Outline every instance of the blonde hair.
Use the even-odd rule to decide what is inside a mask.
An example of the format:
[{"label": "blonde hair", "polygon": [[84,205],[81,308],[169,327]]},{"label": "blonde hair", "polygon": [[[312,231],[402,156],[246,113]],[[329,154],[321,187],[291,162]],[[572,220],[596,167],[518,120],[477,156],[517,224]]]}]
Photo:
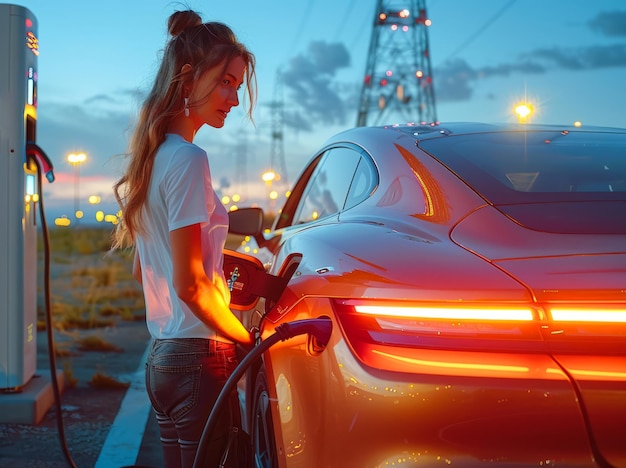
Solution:
[{"label": "blonde hair", "polygon": [[[224,72],[231,61],[240,56],[247,65],[245,75],[246,90],[249,100],[247,115],[252,121],[252,111],[256,103],[256,88],[255,57],[245,46],[238,41],[234,33],[227,25],[217,22],[202,23],[201,17],[193,10],[173,12],[168,21],[168,30],[171,36],[164,50],[163,58],[152,88],[141,107],[136,125],[129,144],[129,163],[126,171],[113,187],[114,193],[123,215],[113,234],[113,249],[133,246],[137,234],[144,233],[142,225],[143,208],[146,203],[156,151],[165,139],[165,133],[173,117],[184,111],[184,98],[193,81],[202,77],[208,70],[220,66]],[[190,64],[191,68],[182,73],[184,64]]]}]

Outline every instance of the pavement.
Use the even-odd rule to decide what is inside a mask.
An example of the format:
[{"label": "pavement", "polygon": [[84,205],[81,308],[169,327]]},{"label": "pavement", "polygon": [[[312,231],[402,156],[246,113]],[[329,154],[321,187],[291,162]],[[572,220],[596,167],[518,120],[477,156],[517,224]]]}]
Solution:
[{"label": "pavement", "polygon": [[[56,402],[52,405],[38,424],[0,424],[0,467],[15,468],[46,468],[75,466],[79,468],[118,468],[130,466],[162,468],[163,464],[157,425],[145,390],[144,375],[145,353],[150,341],[144,320],[137,321],[119,321],[117,325],[104,328],[55,333],[55,348],[64,352],[57,354],[57,369],[64,377],[60,404],[62,425],[57,417]],[[47,337],[44,332],[39,332],[37,338],[38,354],[36,379],[50,378],[50,370]],[[104,351],[85,350],[80,344],[82,338],[95,336],[111,346],[112,350]],[[0,393],[0,408],[7,397]],[[109,385],[98,384],[101,380]]]}]

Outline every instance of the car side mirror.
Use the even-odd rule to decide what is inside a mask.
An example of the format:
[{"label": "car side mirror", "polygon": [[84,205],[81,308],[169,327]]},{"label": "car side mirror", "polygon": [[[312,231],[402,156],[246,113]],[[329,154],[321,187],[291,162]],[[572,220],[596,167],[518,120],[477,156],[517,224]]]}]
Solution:
[{"label": "car side mirror", "polygon": [[234,234],[254,236],[262,231],[263,221],[263,212],[261,208],[253,207],[249,208],[243,208],[228,212],[229,220],[229,232]]},{"label": "car side mirror", "polygon": [[260,248],[267,243],[262,233],[263,229],[263,221],[264,215],[262,209],[257,207],[252,207],[234,210],[228,213],[229,219],[229,228],[228,232],[233,234],[250,236],[254,238]]}]

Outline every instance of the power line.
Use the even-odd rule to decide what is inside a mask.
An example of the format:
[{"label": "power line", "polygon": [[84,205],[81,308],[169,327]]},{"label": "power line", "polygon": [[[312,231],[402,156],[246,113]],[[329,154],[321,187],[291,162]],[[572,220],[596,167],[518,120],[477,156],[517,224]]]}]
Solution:
[{"label": "power line", "polygon": [[302,17],[299,25],[296,31],[296,35],[294,39],[291,43],[292,52],[294,51],[299,42],[303,32],[307,23],[310,19],[310,13],[314,3],[314,0],[309,0],[309,1]]},{"label": "power line", "polygon": [[356,0],[352,0],[348,5],[341,22],[339,23],[335,34],[333,37],[340,37],[344,29],[346,24],[349,24],[349,17],[353,12],[355,10],[354,5]]},{"label": "power line", "polygon": [[487,28],[493,24],[498,18],[516,2],[516,0],[511,0],[503,7],[485,23],[477,29],[477,31],[472,35],[460,46],[456,49],[447,57],[445,61],[447,61],[453,57],[466,47],[483,33],[485,32]]}]

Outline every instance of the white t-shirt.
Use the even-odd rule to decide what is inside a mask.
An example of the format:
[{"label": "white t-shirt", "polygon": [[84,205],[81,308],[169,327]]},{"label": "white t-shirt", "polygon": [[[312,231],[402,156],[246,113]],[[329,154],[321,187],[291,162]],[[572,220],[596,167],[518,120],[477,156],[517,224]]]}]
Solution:
[{"label": "white t-shirt", "polygon": [[198,319],[178,297],[173,286],[173,269],[169,232],[193,224],[201,223],[202,252],[205,271],[208,277],[222,291],[227,305],[230,299],[223,272],[223,249],[228,229],[228,214],[213,189],[207,154],[199,147],[174,134],[167,134],[166,139],[157,151],[143,218],[146,234],[137,236],[136,246],[141,264],[143,290],[145,299],[147,327],[152,337],[160,339],[169,338],[207,338],[230,342]]}]

